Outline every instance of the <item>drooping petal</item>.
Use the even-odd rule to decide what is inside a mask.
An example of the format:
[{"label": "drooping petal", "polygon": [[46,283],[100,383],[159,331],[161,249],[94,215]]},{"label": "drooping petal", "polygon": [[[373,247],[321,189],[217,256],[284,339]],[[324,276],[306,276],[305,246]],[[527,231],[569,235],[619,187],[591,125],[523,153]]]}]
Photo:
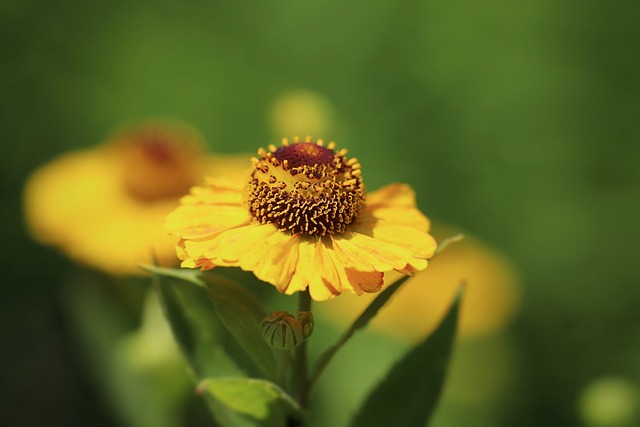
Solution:
[{"label": "drooping petal", "polygon": [[316,248],[318,243],[316,239],[301,236],[298,243],[298,260],[296,269],[290,281],[289,285],[285,288],[284,292],[290,295],[296,292],[305,290],[309,284],[314,272],[314,263]]},{"label": "drooping petal", "polygon": [[240,265],[242,269],[253,272],[259,279],[272,284],[281,292],[285,290],[289,284],[294,273],[295,273],[299,258],[299,245],[300,235],[294,235],[292,236],[285,233],[277,232],[272,235],[267,239],[263,240],[262,246],[252,250],[264,253],[263,257],[251,257],[244,258]]},{"label": "drooping petal", "polygon": [[351,289],[344,271],[342,267],[335,257],[332,250],[328,248],[321,239],[316,246],[314,265],[315,270],[311,277],[309,285],[309,291],[313,299],[317,301],[324,301],[330,299],[344,291],[347,287]]},{"label": "drooping petal", "polygon": [[337,290],[333,289],[329,283],[323,280],[322,276],[318,275],[316,276],[312,276],[311,280],[308,285],[310,294],[312,299],[316,301],[326,301],[340,294]]},{"label": "drooping petal", "polygon": [[328,248],[319,240],[312,238],[299,236],[298,244],[298,258],[296,270],[291,278],[288,286],[283,290],[287,294],[292,294],[308,288],[312,298],[317,301],[324,301],[332,298],[341,293],[340,287],[345,283],[347,279],[344,271],[340,271],[341,265],[337,263],[335,258]]},{"label": "drooping petal", "polygon": [[315,255],[315,267],[316,271],[315,275],[322,279],[310,281],[310,291],[314,299],[319,300],[329,299],[339,294],[347,291],[358,294],[365,292],[374,292],[379,291],[383,283],[383,273],[375,271],[373,272],[364,272],[349,268],[345,268],[343,263],[338,255],[341,252],[335,248],[335,239],[332,237],[324,237],[318,242]]}]

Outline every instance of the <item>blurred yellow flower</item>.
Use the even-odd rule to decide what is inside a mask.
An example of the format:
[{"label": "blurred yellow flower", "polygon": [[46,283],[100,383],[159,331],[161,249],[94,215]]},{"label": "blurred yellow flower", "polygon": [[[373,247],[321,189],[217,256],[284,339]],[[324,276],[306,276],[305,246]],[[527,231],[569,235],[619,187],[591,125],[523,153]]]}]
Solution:
[{"label": "blurred yellow flower", "polygon": [[66,153],[35,171],[26,184],[24,198],[26,222],[33,237],[40,242],[56,246],[77,261],[112,274],[120,275],[141,274],[139,263],[150,263],[152,251],[162,265],[174,264],[176,239],[166,235],[162,227],[164,218],[177,204],[179,196],[183,194],[206,173],[215,175],[234,174],[251,166],[244,156],[225,157],[204,155],[202,137],[196,130],[182,123],[165,121],[151,121],[121,127],[104,144],[96,148]]},{"label": "blurred yellow flower", "polygon": [[332,126],[334,113],[331,104],[325,97],[318,93],[304,89],[292,90],[281,93],[274,101],[270,108],[270,123],[276,135],[317,134],[326,134]]},{"label": "blurred yellow flower", "polygon": [[[403,339],[413,341],[420,340],[433,331],[448,309],[460,284],[464,281],[466,285],[462,303],[459,327],[459,334],[464,337],[477,337],[497,332],[507,325],[514,314],[519,302],[520,289],[518,277],[514,269],[504,257],[476,239],[466,236],[463,240],[450,245],[430,263],[429,269],[408,280],[388,304],[370,324],[372,330]],[[353,320],[373,300],[372,295],[360,298],[342,298],[320,307],[319,316],[342,326]],[[458,232],[448,227],[434,233],[438,239],[455,234]],[[386,278],[389,283],[398,278]]]},{"label": "blurred yellow flower", "polygon": [[205,186],[192,188],[191,194],[182,198],[180,207],[168,216],[165,229],[179,237],[178,253],[184,267],[208,269],[218,266],[238,266],[255,274],[259,279],[272,284],[281,292],[291,294],[308,288],[313,300],[327,300],[346,291],[357,293],[380,291],[384,272],[396,270],[407,274],[425,269],[437,246],[429,233],[429,220],[415,207],[415,194],[409,186],[393,184],[366,195],[357,158],[347,159],[345,150],[335,151],[333,141],[326,146],[321,140],[313,142],[309,136],[304,142],[296,138],[292,145],[285,138],[281,147],[269,146],[269,150],[259,149],[259,158],[253,158],[254,170],[246,179],[233,182],[210,179]]}]

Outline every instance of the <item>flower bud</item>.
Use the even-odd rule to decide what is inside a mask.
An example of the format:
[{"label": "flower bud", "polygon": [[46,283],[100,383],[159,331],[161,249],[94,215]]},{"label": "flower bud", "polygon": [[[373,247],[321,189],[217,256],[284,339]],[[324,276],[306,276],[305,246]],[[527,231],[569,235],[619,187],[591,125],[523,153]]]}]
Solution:
[{"label": "flower bud", "polygon": [[288,313],[283,311],[277,311],[271,313],[262,320],[261,325],[264,340],[272,347],[281,350],[289,350],[295,348],[303,342],[305,338],[301,324],[295,317]]}]

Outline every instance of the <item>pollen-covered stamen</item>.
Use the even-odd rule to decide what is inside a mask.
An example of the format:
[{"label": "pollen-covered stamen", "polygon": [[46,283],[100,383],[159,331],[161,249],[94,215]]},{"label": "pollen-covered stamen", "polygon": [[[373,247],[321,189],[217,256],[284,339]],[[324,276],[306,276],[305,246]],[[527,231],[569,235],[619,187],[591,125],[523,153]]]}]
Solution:
[{"label": "pollen-covered stamen", "polygon": [[254,161],[254,171],[249,184],[247,200],[252,216],[262,223],[273,223],[281,229],[296,233],[318,236],[343,232],[349,224],[356,219],[364,201],[365,193],[357,160],[345,158],[346,150],[334,151],[335,143],[330,142],[326,147],[321,140],[312,143],[308,136],[304,142],[295,137],[293,144],[283,138],[283,146],[278,148],[269,145],[269,152],[261,148],[258,152],[260,158]]}]

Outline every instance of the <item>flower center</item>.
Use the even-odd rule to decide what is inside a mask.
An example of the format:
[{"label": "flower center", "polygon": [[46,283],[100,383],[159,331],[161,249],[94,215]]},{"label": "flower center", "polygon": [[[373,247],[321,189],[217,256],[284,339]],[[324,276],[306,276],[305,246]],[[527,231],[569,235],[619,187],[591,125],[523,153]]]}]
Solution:
[{"label": "flower center", "polygon": [[121,160],[123,171],[123,185],[126,192],[135,199],[141,202],[153,202],[164,199],[176,198],[185,193],[189,187],[198,182],[198,172],[196,168],[196,160],[200,151],[200,142],[198,136],[189,129],[162,123],[152,123],[129,128],[121,132],[112,140],[111,147],[114,152]]},{"label": "flower center", "polygon": [[292,144],[285,138],[282,147],[269,146],[269,151],[261,149],[257,152],[261,157],[252,159],[254,166],[247,192],[247,201],[251,215],[262,224],[271,223],[293,234],[302,234],[318,236],[343,232],[357,217],[365,199],[365,190],[362,182],[360,166],[356,158],[346,159],[346,150],[334,151],[335,145],[332,141],[325,147],[322,140],[313,141],[309,137],[302,143],[296,138]]},{"label": "flower center", "polygon": [[291,145],[279,147],[273,152],[273,156],[280,162],[287,160],[290,167],[297,168],[305,165],[307,166],[311,166],[319,164],[330,165],[333,163],[335,154],[333,150],[324,147],[311,142],[302,142]]}]

